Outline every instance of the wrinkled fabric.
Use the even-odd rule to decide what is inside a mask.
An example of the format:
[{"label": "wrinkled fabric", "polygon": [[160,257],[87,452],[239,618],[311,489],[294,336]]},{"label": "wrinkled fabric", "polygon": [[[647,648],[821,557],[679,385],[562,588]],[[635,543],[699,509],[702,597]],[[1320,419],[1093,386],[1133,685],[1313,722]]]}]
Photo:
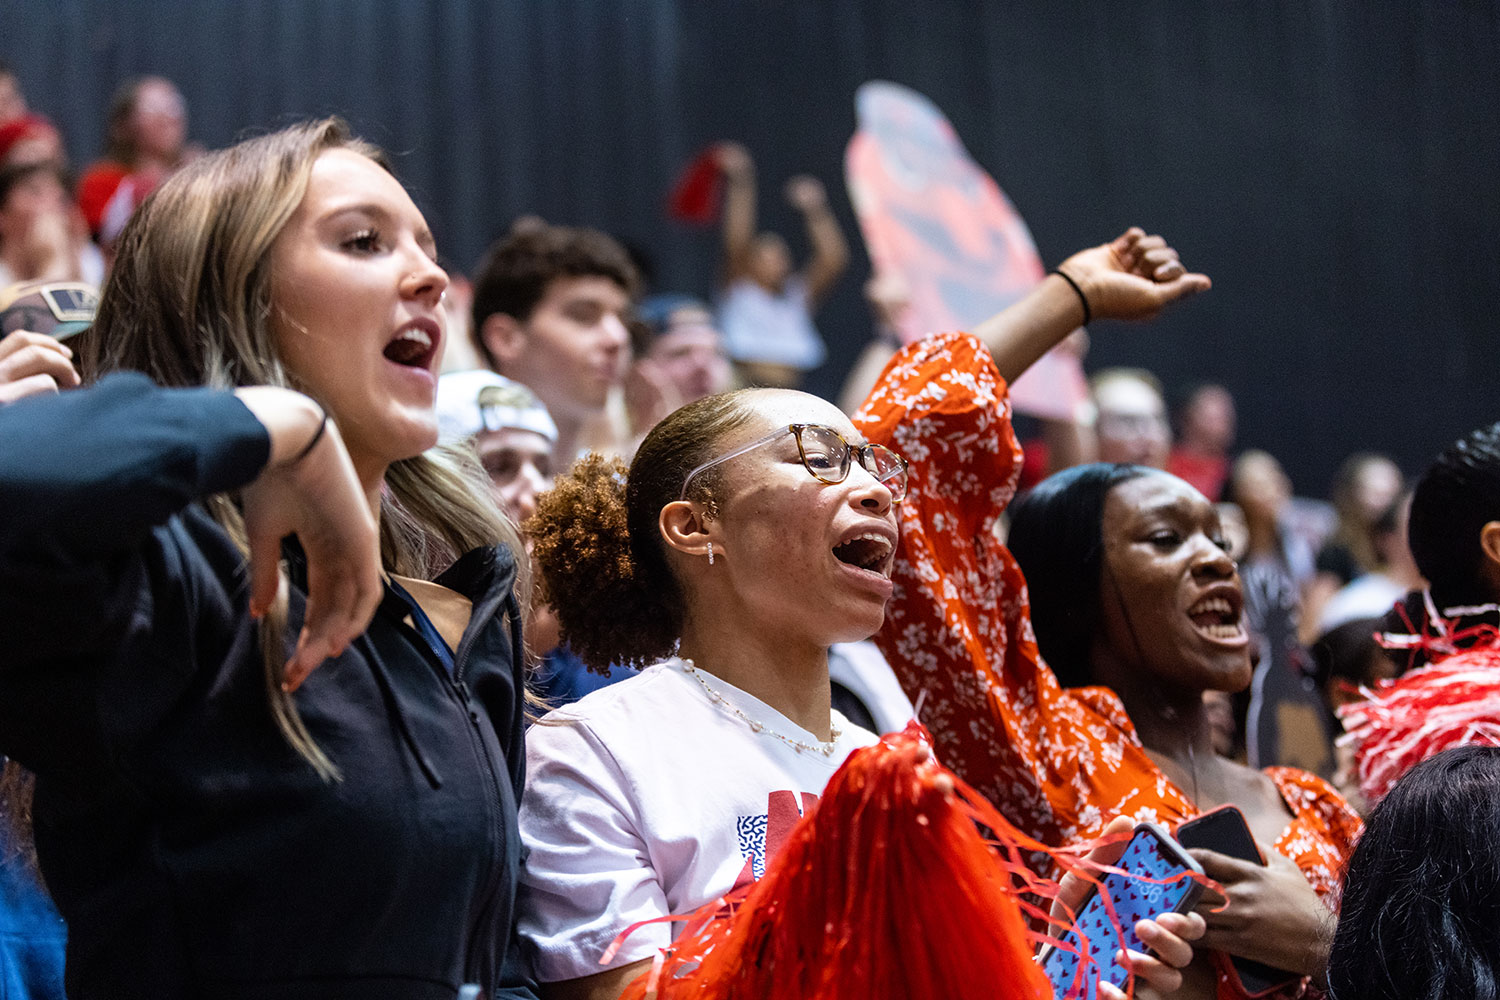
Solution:
[{"label": "wrinkled fabric", "polygon": [[[869,440],[894,448],[910,462],[910,492],[899,507],[901,536],[894,574],[894,594],[877,641],[932,734],[940,759],[995,804],[1017,827],[1049,845],[1095,839],[1109,820],[1122,813],[1174,827],[1199,811],[1151,760],[1116,694],[1102,687],[1063,689],[1039,653],[1031,625],[1025,580],[1013,556],[999,540],[1000,518],[1014,494],[1023,457],[1012,428],[1007,388],[981,340],[953,332],[911,344],[893,358],[853,422]],[[1315,775],[1289,768],[1267,769],[1293,816],[1273,848],[1296,862],[1320,895],[1332,891],[1362,822],[1334,789]],[[1240,995],[1221,979],[1220,997]]]}]

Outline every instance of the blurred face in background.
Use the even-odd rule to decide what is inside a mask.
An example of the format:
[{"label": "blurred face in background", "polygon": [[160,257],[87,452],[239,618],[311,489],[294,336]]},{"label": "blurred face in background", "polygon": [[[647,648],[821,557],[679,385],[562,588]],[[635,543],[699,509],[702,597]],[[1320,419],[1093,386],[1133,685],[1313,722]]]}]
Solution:
[{"label": "blurred face in background", "polygon": [[785,241],[775,233],[762,233],[756,237],[751,247],[748,271],[752,280],[763,287],[774,292],[780,292],[784,283],[791,273],[792,267],[790,252]]},{"label": "blurred face in background", "polygon": [[1388,459],[1373,456],[1359,467],[1353,481],[1352,496],[1355,507],[1363,523],[1373,525],[1395,502],[1403,487],[1403,477],[1398,467]]},{"label": "blurred face in background", "polygon": [[149,78],[140,85],[131,119],[131,125],[137,147],[143,157],[173,161],[180,155],[186,138],[186,108],[182,95],[170,81],[160,78]]},{"label": "blurred face in background", "polygon": [[9,73],[0,73],[0,126],[21,117],[27,113],[27,104],[16,77]]},{"label": "blurred face in background", "polygon": [[50,216],[67,215],[68,195],[57,170],[43,165],[26,171],[6,192],[0,205],[0,248],[25,243],[33,229],[44,219]]},{"label": "blurred face in background", "polygon": [[486,321],[486,343],[502,365],[502,373],[527,386],[540,398],[555,420],[582,421],[594,418],[604,409],[611,391],[622,384],[629,362],[629,337],[624,318],[631,304],[627,290],[610,278],[598,275],[556,277],[547,287],[542,298],[524,324],[500,313]]},{"label": "blurred face in background", "polygon": [[1233,444],[1236,428],[1236,415],[1233,400],[1228,391],[1220,386],[1205,386],[1196,393],[1183,413],[1182,426],[1182,443],[1211,454],[1226,454]]},{"label": "blurred face in background", "polygon": [[519,525],[536,512],[536,497],[552,485],[552,442],[542,434],[518,428],[501,428],[496,430],[481,431],[474,440],[476,450],[490,481],[492,495],[497,504],[514,523]]},{"label": "blurred face in background", "polygon": [[1291,484],[1277,460],[1265,451],[1250,451],[1241,456],[1234,465],[1230,485],[1234,500],[1244,513],[1247,522],[1253,525],[1275,525],[1291,496]]},{"label": "blurred face in background", "polygon": [[1117,375],[1102,379],[1094,386],[1094,400],[1098,410],[1097,430],[1100,461],[1131,463],[1165,469],[1170,449],[1171,441],[1164,403],[1159,392],[1147,382],[1130,375]]},{"label": "blurred face in background", "polygon": [[676,310],[669,318],[667,330],[653,340],[646,358],[671,382],[682,405],[729,388],[731,371],[719,331],[713,324],[711,315],[702,308],[691,306]]}]

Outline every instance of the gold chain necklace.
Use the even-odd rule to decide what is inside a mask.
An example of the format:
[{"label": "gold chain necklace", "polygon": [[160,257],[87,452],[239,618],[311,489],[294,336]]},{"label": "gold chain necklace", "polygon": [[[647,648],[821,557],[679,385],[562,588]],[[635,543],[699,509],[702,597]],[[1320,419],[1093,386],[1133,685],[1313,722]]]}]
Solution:
[{"label": "gold chain necklace", "polygon": [[818,753],[825,757],[831,757],[835,750],[842,731],[830,721],[831,741],[810,743],[797,740],[777,732],[762,722],[748,715],[727,699],[723,694],[711,687],[692,660],[683,658],[681,662],[684,670],[698,682],[712,703],[728,711],[746,723],[754,732],[768,735],[792,747],[799,752]]}]

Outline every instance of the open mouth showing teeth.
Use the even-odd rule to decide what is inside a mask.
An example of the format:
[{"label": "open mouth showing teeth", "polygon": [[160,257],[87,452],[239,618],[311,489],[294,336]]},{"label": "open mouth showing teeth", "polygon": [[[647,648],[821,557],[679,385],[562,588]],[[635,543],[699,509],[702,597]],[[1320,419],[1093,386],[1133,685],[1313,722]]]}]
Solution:
[{"label": "open mouth showing teeth", "polygon": [[431,359],[434,347],[432,338],[424,331],[414,328],[404,329],[382,352],[387,359],[404,366],[417,367],[427,367]]},{"label": "open mouth showing teeth", "polygon": [[881,535],[873,532],[857,536],[834,547],[833,554],[842,562],[859,568],[880,573],[893,549],[888,539]]},{"label": "open mouth showing teeth", "polygon": [[1200,631],[1212,638],[1221,639],[1237,639],[1243,635],[1240,613],[1226,598],[1212,597],[1200,601],[1188,610],[1188,615]]}]

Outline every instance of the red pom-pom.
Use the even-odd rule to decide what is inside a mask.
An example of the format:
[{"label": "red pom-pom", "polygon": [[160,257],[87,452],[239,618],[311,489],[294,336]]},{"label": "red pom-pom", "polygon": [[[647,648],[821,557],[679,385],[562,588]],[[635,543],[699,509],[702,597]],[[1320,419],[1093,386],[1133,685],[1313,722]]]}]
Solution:
[{"label": "red pom-pom", "polygon": [[1019,832],[982,798],[934,759],[927,731],[913,721],[903,733],[885,736],[879,744],[855,752],[831,779],[820,801],[796,826],[762,880],[698,911],[678,941],[623,993],[625,1000],[760,1000],[771,997],[805,1000],[1052,1000],[1052,989],[1033,957],[1036,944],[1051,937],[1028,929],[1024,913],[1040,927],[1048,926],[1047,908],[1059,885],[1033,873],[1025,859],[1041,857],[1096,883],[1098,875],[1078,861],[1076,851],[1050,849]]},{"label": "red pom-pom", "polygon": [[1433,666],[1415,670],[1395,680],[1384,682],[1364,701],[1351,704],[1339,710],[1349,736],[1356,743],[1356,763],[1362,793],[1372,806],[1414,765],[1443,749],[1470,744],[1500,745],[1500,646],[1486,643],[1452,655]]}]

